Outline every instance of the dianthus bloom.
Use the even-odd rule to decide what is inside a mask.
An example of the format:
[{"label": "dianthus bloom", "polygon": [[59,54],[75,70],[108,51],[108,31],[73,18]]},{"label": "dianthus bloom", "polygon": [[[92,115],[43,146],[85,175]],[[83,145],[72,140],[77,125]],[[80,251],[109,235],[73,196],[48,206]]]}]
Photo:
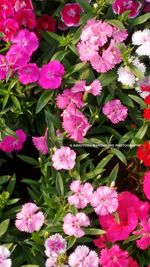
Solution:
[{"label": "dianthus bloom", "polygon": [[90,85],[86,85],[86,81],[80,81],[73,86],[72,88],[72,92],[76,93],[80,92],[84,92],[89,93],[95,96],[100,95],[101,91],[102,91],[102,87],[100,82],[98,80],[94,80]]},{"label": "dianthus bloom", "polygon": [[143,115],[143,116],[145,119],[150,121],[150,108],[146,108],[145,110],[144,108]]},{"label": "dianthus bloom", "polygon": [[31,233],[35,231],[39,231],[42,226],[44,222],[44,216],[42,212],[38,211],[40,209],[33,203],[27,203],[23,205],[21,210],[20,212],[16,214],[16,219],[15,224],[19,231],[28,232],[26,233]]},{"label": "dianthus bloom", "polygon": [[136,53],[141,56],[149,56],[150,58],[150,29],[145,29],[142,31],[138,31],[133,34],[132,39],[132,43],[135,45],[140,46],[136,49]]},{"label": "dianthus bloom", "polygon": [[86,134],[88,130],[91,126],[88,122],[87,118],[84,115],[84,114],[77,109],[76,108],[74,104],[70,104],[67,109],[63,111],[62,115],[63,121],[63,123],[62,124],[65,131],[68,132],[69,136],[74,140],[81,143],[83,141],[84,137]]},{"label": "dianthus bloom", "polygon": [[43,135],[45,136],[36,137],[32,137],[32,140],[34,145],[38,151],[39,151],[44,155],[48,154],[49,148],[48,150],[47,139],[47,134]]},{"label": "dianthus bloom", "polygon": [[78,26],[79,24],[80,19],[80,15],[82,11],[82,10],[79,4],[77,3],[68,3],[70,4],[66,4],[62,10],[60,14],[61,14],[61,18],[65,25],[70,27],[71,26]]},{"label": "dianthus bloom", "polygon": [[150,141],[145,141],[144,144],[139,145],[137,151],[137,156],[140,161],[142,161],[145,166],[148,167],[150,166]]},{"label": "dianthus bloom", "polygon": [[30,58],[30,54],[26,51],[19,45],[12,45],[8,51],[7,50],[6,57],[7,63],[10,68],[14,70],[15,70],[21,67],[29,62]]},{"label": "dianthus bloom", "polygon": [[81,212],[80,212],[75,215],[73,215],[70,213],[67,214],[64,218],[63,229],[64,231],[67,235],[72,236],[79,238],[83,236],[84,236],[84,229],[83,231],[82,227],[86,227],[90,225],[90,222],[88,217],[85,213]]},{"label": "dianthus bloom", "polygon": [[141,221],[140,225],[140,229],[137,230],[133,232],[134,235],[138,235],[140,236],[138,240],[136,242],[137,245],[140,249],[145,250],[150,246],[150,217],[147,222],[146,220]]},{"label": "dianthus bloom", "polygon": [[94,208],[95,212],[99,215],[106,215],[110,213],[112,213],[116,211],[118,207],[118,199],[117,192],[113,189],[110,188],[106,186],[100,186],[93,194],[90,202],[91,204]]},{"label": "dianthus bloom", "polygon": [[112,123],[116,124],[120,122],[120,121],[124,121],[126,118],[128,114],[128,109],[123,105],[121,103],[119,99],[113,99],[115,100],[111,100],[105,104],[104,105],[102,110],[105,115],[110,119]]},{"label": "dianthus bloom", "polygon": [[46,256],[50,257],[57,256],[60,254],[65,253],[67,247],[67,243],[65,239],[59,234],[54,234],[56,235],[53,235],[46,239],[44,245],[46,249],[45,252]]},{"label": "dianthus bloom", "polygon": [[[150,76],[148,76],[143,79],[145,80],[142,80],[138,81],[136,88],[135,87],[136,91],[140,94],[140,96],[146,100],[145,98],[149,96],[150,94]],[[146,104],[150,104],[150,100],[149,103],[145,102]]]},{"label": "dianthus bloom", "polygon": [[8,249],[4,246],[0,245],[0,266],[3,267],[11,267],[12,265],[11,259],[9,259],[10,255],[10,253]]},{"label": "dianthus bloom", "polygon": [[78,208],[85,208],[90,201],[91,195],[92,197],[93,188],[91,184],[90,183],[80,184],[82,183],[78,180],[71,182],[70,189],[73,193],[74,191],[74,195],[68,197],[68,202]]},{"label": "dianthus bloom", "polygon": [[12,4],[13,2],[14,11],[17,12],[21,9],[25,8],[26,9],[33,9],[33,7],[32,0],[22,0],[24,1],[20,0],[11,0]]},{"label": "dianthus bloom", "polygon": [[98,267],[99,265],[98,261],[98,256],[96,252],[92,250],[90,250],[87,246],[81,245],[82,246],[78,246],[75,250],[69,257],[69,258],[68,262],[70,267],[79,267],[83,266],[88,267]]},{"label": "dianthus bloom", "polygon": [[139,14],[141,6],[142,6],[141,2],[136,0],[115,0],[113,3],[112,8],[113,6],[113,10],[115,14],[122,15],[124,12],[129,11],[130,11],[129,16],[129,18],[135,18]]},{"label": "dianthus bloom", "polygon": [[58,108],[63,109],[67,108],[70,103],[73,103],[77,106],[75,107],[82,108],[84,106],[83,97],[82,93],[78,92],[80,93],[75,93],[71,90],[73,89],[65,89],[62,94],[58,95],[56,99],[56,101]]},{"label": "dianthus bloom", "polygon": [[10,18],[7,19],[3,21],[0,21],[0,32],[4,33],[3,34],[2,39],[7,42],[7,41],[11,41],[12,39],[15,35],[15,33],[16,35],[19,28],[19,25],[18,24],[14,19]]},{"label": "dianthus bloom", "polygon": [[36,19],[35,12],[33,10],[29,9],[21,8],[23,9],[21,9],[16,13],[14,17],[15,19],[18,23],[21,28],[22,26],[27,28],[29,29],[33,29],[36,25]]},{"label": "dianthus bloom", "polygon": [[85,26],[82,31],[81,36],[81,41],[78,43],[77,47],[79,55],[81,60],[86,62],[90,62],[92,66],[97,72],[104,73],[115,67],[116,64],[120,63],[122,59],[121,56],[120,50],[117,48],[116,44],[123,41],[127,38],[128,34],[126,30],[121,30],[116,28],[112,26],[106,22],[102,22],[101,20],[90,19]]},{"label": "dianthus bloom", "polygon": [[64,68],[63,64],[58,61],[54,60],[55,61],[51,61],[47,64],[43,65],[40,71],[40,76],[38,82],[42,89],[57,89],[61,85],[62,77],[64,74]]},{"label": "dianthus bloom", "polygon": [[145,196],[146,194],[147,199],[149,199],[150,201],[150,171],[149,171],[144,175],[143,185],[143,189]]},{"label": "dianthus bloom", "polygon": [[76,153],[69,147],[62,146],[64,147],[59,148],[61,149],[56,149],[52,157],[53,166],[56,170],[60,170],[62,169],[66,170],[70,170],[74,168],[75,165]]},{"label": "dianthus bloom", "polygon": [[114,245],[109,249],[106,248],[101,250],[100,261],[101,266],[104,267],[114,267],[118,266],[123,267],[129,267],[129,259],[128,252],[126,251],[121,250],[119,246],[118,245]]},{"label": "dianthus bloom", "polygon": [[27,64],[22,67],[18,70],[18,79],[21,83],[25,85],[28,84],[33,83],[37,81],[39,77],[39,70],[38,66],[34,63],[30,64]]},{"label": "dianthus bloom", "polygon": [[0,80],[1,80],[5,79],[8,71],[6,59],[4,55],[0,55]]},{"label": "dianthus bloom", "polygon": [[56,20],[52,17],[46,14],[42,14],[41,16],[37,18],[36,27],[37,31],[40,31],[44,30],[42,31],[55,32],[56,30]]},{"label": "dianthus bloom", "polygon": [[1,142],[0,143],[0,149],[5,152],[19,151],[20,150],[23,148],[23,145],[26,140],[27,137],[25,133],[22,129],[19,129],[15,131],[16,137],[9,135],[10,136],[5,136]]}]

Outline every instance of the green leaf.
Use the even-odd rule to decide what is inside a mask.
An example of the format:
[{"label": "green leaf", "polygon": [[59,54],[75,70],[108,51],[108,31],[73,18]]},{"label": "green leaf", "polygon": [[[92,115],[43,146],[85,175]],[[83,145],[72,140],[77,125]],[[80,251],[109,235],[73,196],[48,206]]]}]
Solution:
[{"label": "green leaf", "polygon": [[115,148],[112,148],[111,151],[111,153],[117,156],[120,160],[122,162],[126,165],[127,165],[127,161],[125,156],[122,152]]},{"label": "green leaf", "polygon": [[51,127],[52,122],[56,128],[57,129],[61,129],[61,123],[59,119],[56,115],[54,115],[47,109],[45,112],[46,121],[48,126]]},{"label": "green leaf", "polygon": [[16,178],[15,174],[12,176],[11,177],[7,187],[7,190],[11,196],[12,192],[13,193],[15,186],[16,182]]},{"label": "green leaf", "polygon": [[99,81],[101,82],[102,86],[107,86],[113,82],[116,81],[117,77],[117,75],[116,70],[112,70],[112,71],[107,72],[107,74],[101,74],[98,78]]},{"label": "green leaf", "polygon": [[68,251],[75,243],[76,243],[77,239],[76,237],[69,237],[67,248]]},{"label": "green leaf", "polygon": [[62,177],[60,173],[58,172],[56,176],[56,187],[58,195],[63,196],[64,194],[64,186]]},{"label": "green leaf", "polygon": [[88,12],[92,12],[92,6],[87,2],[89,1],[82,0],[78,0],[78,2],[80,5],[84,10],[84,11]]},{"label": "green leaf", "polygon": [[124,244],[126,244],[132,241],[134,241],[140,238],[142,236],[138,235],[131,235],[133,236],[129,236],[123,243]]},{"label": "green leaf", "polygon": [[150,13],[146,13],[146,14],[139,16],[130,22],[130,23],[129,27],[132,28],[136,26],[137,25],[139,25],[145,23],[149,18],[150,20]]},{"label": "green leaf", "polygon": [[0,176],[0,185],[1,185],[8,182],[11,176],[7,175],[3,176]]},{"label": "green leaf", "polygon": [[143,73],[140,69],[135,66],[131,64],[130,63],[129,68],[134,75],[141,80],[145,78],[144,74]]},{"label": "green leaf", "polygon": [[23,155],[17,155],[18,159],[19,158],[23,161],[32,165],[37,166],[38,165],[38,161],[31,157],[30,157]]},{"label": "green leaf", "polygon": [[57,60],[62,61],[64,58],[68,53],[68,51],[65,52],[64,50],[60,51],[59,51],[54,54],[51,59],[52,60]]},{"label": "green leaf", "polygon": [[108,19],[107,22],[112,25],[122,30],[125,29],[125,28],[122,22],[116,19]]},{"label": "green leaf", "polygon": [[114,167],[109,175],[107,181],[109,187],[113,181],[114,183],[116,181],[119,169],[119,163],[117,163]]},{"label": "green leaf", "polygon": [[109,155],[102,159],[100,162],[97,166],[98,167],[102,169],[104,168],[113,157],[115,155],[110,154]]},{"label": "green leaf", "polygon": [[[138,131],[135,135],[134,137],[139,139],[142,140],[146,133],[148,129],[149,124],[148,126],[148,124],[144,124]],[[134,141],[135,140],[132,140],[131,145],[135,145],[134,144],[136,145]]]},{"label": "green leaf", "polygon": [[95,169],[89,172],[82,176],[82,180],[85,181],[93,178],[103,173],[104,171],[105,170],[100,167],[96,167]]},{"label": "green leaf", "polygon": [[45,107],[52,97],[53,91],[54,90],[45,90],[47,91],[43,92],[38,100],[36,107],[36,114],[37,114]]},{"label": "green leaf", "polygon": [[86,228],[85,230],[84,228],[85,235],[102,235],[106,233],[104,230],[93,228]]},{"label": "green leaf", "polygon": [[0,224],[0,237],[4,235],[8,228],[10,220],[8,219],[6,220],[1,223]]},{"label": "green leaf", "polygon": [[134,108],[134,106],[133,102],[129,97],[128,95],[124,93],[120,90],[119,91],[118,89],[117,94],[122,101],[123,103],[124,104],[130,107]]},{"label": "green leaf", "polygon": [[39,235],[38,233],[33,232],[32,235],[33,240],[38,244],[41,245],[43,245],[43,240]]},{"label": "green leaf", "polygon": [[21,110],[21,106],[19,101],[16,96],[12,95],[11,98],[14,104],[18,110]]},{"label": "green leaf", "polygon": [[147,106],[141,97],[139,97],[135,95],[129,95],[131,94],[127,95],[142,107],[142,108],[146,108]]},{"label": "green leaf", "polygon": [[19,266],[22,267],[39,267],[39,265],[21,265],[23,266]]}]

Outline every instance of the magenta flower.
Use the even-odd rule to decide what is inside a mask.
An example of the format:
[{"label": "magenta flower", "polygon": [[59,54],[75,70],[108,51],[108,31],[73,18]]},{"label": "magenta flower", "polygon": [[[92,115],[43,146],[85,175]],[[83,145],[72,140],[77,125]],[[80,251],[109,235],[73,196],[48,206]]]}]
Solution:
[{"label": "magenta flower", "polygon": [[29,62],[30,58],[29,52],[28,54],[24,49],[23,50],[21,46],[17,45],[12,45],[6,54],[6,59],[9,67],[14,70],[19,68],[23,66]]},{"label": "magenta flower", "polygon": [[56,170],[60,170],[62,169],[66,170],[70,170],[74,168],[75,165],[76,153],[69,147],[62,146],[64,147],[59,148],[61,149],[56,149],[52,157],[53,166]]},{"label": "magenta flower", "polygon": [[92,250],[90,250],[87,246],[81,245],[79,246],[77,246],[77,247],[73,253],[69,256],[69,258],[68,262],[70,267],[84,267],[82,266],[89,267],[97,267],[99,266],[98,261],[98,256],[96,252]]},{"label": "magenta flower", "polygon": [[97,80],[94,80],[90,85],[86,85],[86,81],[80,81],[75,84],[72,88],[72,92],[76,93],[80,92],[84,92],[89,93],[95,96],[100,95],[101,91],[102,91],[102,87],[101,83]]},{"label": "magenta flower", "polygon": [[20,150],[23,148],[23,145],[26,140],[27,137],[25,133],[22,129],[19,129],[15,131],[15,133],[17,137],[12,136],[8,135],[10,136],[5,136],[1,142],[0,143],[0,149],[5,152],[19,151]]},{"label": "magenta flower", "polygon": [[38,66],[34,63],[30,64],[27,64],[22,67],[19,69],[18,70],[18,79],[21,83],[25,85],[28,84],[33,83],[37,81],[39,77],[39,70]]},{"label": "magenta flower", "polygon": [[110,102],[105,103],[102,110],[105,115],[110,119],[112,123],[116,124],[120,122],[120,121],[124,121],[126,118],[128,114],[128,109],[123,105],[121,103],[119,99],[116,99],[112,100],[108,101]]},{"label": "magenta flower", "polygon": [[56,99],[56,101],[58,108],[63,109],[67,108],[70,103],[73,103],[77,106],[75,107],[82,108],[84,106],[83,97],[82,93],[78,92],[80,93],[74,93],[72,89],[65,89],[62,94],[58,95]]},{"label": "magenta flower", "polygon": [[28,232],[26,233],[31,233],[35,231],[39,231],[42,226],[44,222],[44,216],[42,212],[38,211],[40,209],[33,203],[27,203],[23,205],[21,210],[20,212],[16,214],[16,219],[15,224],[19,231]]},{"label": "magenta flower", "polygon": [[4,55],[0,55],[0,80],[1,80],[5,79],[7,74],[8,70],[6,59]]},{"label": "magenta flower", "polygon": [[145,174],[143,184],[143,189],[145,196],[146,194],[147,199],[149,199],[150,201],[150,171],[149,171]]},{"label": "magenta flower", "polygon": [[53,235],[46,239],[44,244],[45,248],[46,248],[45,253],[47,257],[55,256],[55,257],[59,255],[60,254],[65,253],[67,247],[67,243],[65,239],[59,234],[54,234],[56,235]]},{"label": "magenta flower", "polygon": [[139,235],[140,237],[139,236],[139,240],[136,241],[137,247],[138,247],[143,250],[146,250],[150,245],[150,217],[147,222],[146,220],[141,221],[140,225],[140,229],[137,230],[132,233],[135,235]]},{"label": "magenta flower", "polygon": [[40,76],[38,82],[42,89],[57,89],[61,85],[62,77],[64,74],[64,68],[63,64],[58,61],[54,60],[56,61],[52,61],[47,64],[43,65],[40,71]]},{"label": "magenta flower", "polygon": [[85,208],[90,201],[91,196],[93,191],[93,188],[91,184],[90,183],[80,184],[82,183],[78,180],[71,182],[70,189],[73,193],[74,191],[74,195],[68,197],[68,202],[72,205],[73,205],[78,208]]},{"label": "magenta flower", "polygon": [[48,154],[49,150],[47,143],[47,132],[44,136],[36,137],[32,137],[32,140],[34,145],[38,151],[39,151],[44,155]]},{"label": "magenta flower", "polygon": [[5,19],[14,15],[14,12],[12,2],[9,0],[1,0],[0,3],[0,14],[1,18]]},{"label": "magenta flower", "polygon": [[23,8],[28,9],[33,9],[33,7],[32,0],[22,0],[24,1],[20,0],[11,0],[14,6],[13,5],[15,12],[17,12],[21,9]]},{"label": "magenta flower", "polygon": [[70,213],[67,214],[64,218],[63,229],[66,234],[70,236],[73,236],[79,238],[83,236],[84,236],[84,229],[83,231],[82,227],[86,227],[90,225],[90,222],[88,216],[84,213],[80,212],[75,215],[73,215]]},{"label": "magenta flower", "polygon": [[34,11],[30,9],[27,9],[23,8],[21,9],[16,13],[14,17],[15,19],[18,23],[21,29],[22,26],[27,28],[29,29],[33,29],[36,25],[36,16]]},{"label": "magenta flower", "polygon": [[98,215],[106,215],[110,213],[112,213],[116,211],[118,207],[118,199],[117,192],[113,189],[110,188],[106,186],[100,186],[93,194],[91,197],[91,201],[90,202],[95,211]]},{"label": "magenta flower", "polygon": [[69,136],[74,140],[80,143],[83,141],[84,137],[86,134],[88,130],[91,126],[88,122],[87,118],[84,115],[84,114],[77,109],[76,108],[74,104],[70,104],[66,110],[62,113],[63,122],[62,124],[65,131],[68,132]]},{"label": "magenta flower", "polygon": [[3,267],[11,267],[12,265],[11,259],[9,259],[10,255],[10,253],[8,249],[4,246],[0,245],[0,266]]},{"label": "magenta flower", "polygon": [[129,265],[129,261],[128,252],[126,251],[121,250],[119,246],[118,245],[114,245],[109,249],[106,248],[101,250],[100,261],[101,266],[104,267],[114,267],[118,266],[123,267],[128,267]]},{"label": "magenta flower", "polygon": [[77,3],[68,3],[70,4],[66,4],[62,10],[60,14],[61,14],[61,18],[65,25],[70,27],[71,26],[78,26],[79,24],[80,19],[80,15],[82,11],[82,10],[79,4]]},{"label": "magenta flower", "polygon": [[19,27],[18,23],[13,19],[11,18],[9,18],[5,20],[0,22],[0,32],[4,33],[3,34],[2,39],[7,42],[7,41],[11,41],[13,37],[17,34]]},{"label": "magenta flower", "polygon": [[113,10],[115,14],[121,15],[126,11],[130,11],[129,16],[129,18],[135,18],[139,14],[141,6],[142,6],[141,2],[136,0],[115,0],[113,3],[112,8],[113,6]]},{"label": "magenta flower", "polygon": [[22,50],[29,54],[31,56],[34,51],[38,48],[39,44],[38,38],[37,37],[35,33],[33,32],[31,32],[27,29],[23,29],[19,31],[17,36],[14,39],[13,37],[12,43],[17,45],[22,48]]}]

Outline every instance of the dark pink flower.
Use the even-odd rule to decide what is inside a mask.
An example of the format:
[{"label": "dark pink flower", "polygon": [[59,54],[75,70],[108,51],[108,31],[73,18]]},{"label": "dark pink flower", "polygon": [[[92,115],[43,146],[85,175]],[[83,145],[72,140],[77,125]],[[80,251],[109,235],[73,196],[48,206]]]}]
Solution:
[{"label": "dark pink flower", "polygon": [[17,45],[12,45],[6,54],[6,59],[9,67],[14,70],[18,68],[19,67],[21,67],[29,62],[30,58],[30,55],[24,50],[23,50],[21,46]]},{"label": "dark pink flower", "polygon": [[39,77],[39,70],[38,66],[34,63],[30,64],[27,64],[22,67],[19,69],[18,70],[18,79],[21,83],[25,85],[31,83],[33,83],[37,81]]},{"label": "dark pink flower", "polygon": [[72,92],[76,93],[81,92],[86,92],[87,94],[91,94],[95,96],[100,95],[102,90],[102,86],[100,82],[98,80],[94,80],[90,85],[86,85],[86,81],[82,80],[84,81],[80,81],[75,84],[72,88],[72,90],[71,88]]},{"label": "dark pink flower", "polygon": [[65,25],[70,27],[71,26],[78,26],[79,24],[80,19],[80,15],[82,11],[82,10],[79,4],[77,3],[68,3],[70,4],[66,4],[62,10],[60,14],[61,14],[61,18],[62,20],[65,24]]},{"label": "dark pink flower", "polygon": [[38,82],[42,89],[57,89],[61,85],[62,77],[64,74],[64,68],[63,64],[58,61],[54,60],[55,61],[51,61],[47,64],[43,65],[40,71],[40,74]]},{"label": "dark pink flower", "polygon": [[0,80],[1,80],[5,79],[7,74],[8,70],[6,59],[4,55],[0,55]]},{"label": "dark pink flower", "polygon": [[141,2],[136,0],[115,0],[113,3],[113,10],[115,14],[121,15],[126,11],[130,11],[129,16],[129,18],[133,18],[137,16],[139,14],[141,6],[142,6]]},{"label": "dark pink flower", "polygon": [[1,0],[0,3],[0,17],[5,19],[14,15],[13,5],[12,4],[10,0]]},{"label": "dark pink flower", "polygon": [[42,14],[41,16],[37,18],[36,25],[36,27],[37,31],[41,31],[44,30],[42,31],[55,32],[56,30],[56,20],[52,17],[46,14]]},{"label": "dark pink flower", "polygon": [[9,18],[7,19],[3,22],[0,22],[0,32],[4,33],[3,34],[3,35],[2,39],[7,42],[7,41],[11,41],[12,39],[16,34],[19,28],[19,26],[16,20],[12,19],[13,18]]},{"label": "dark pink flower", "polygon": [[32,137],[32,140],[34,145],[38,151],[39,151],[44,155],[48,154],[49,149],[48,148],[46,135],[38,137]]},{"label": "dark pink flower", "polygon": [[18,23],[21,28],[23,26],[29,29],[33,29],[36,25],[36,17],[34,11],[30,9],[20,9],[15,15],[14,17],[15,19]]},{"label": "dark pink flower", "polygon": [[65,89],[62,94],[58,95],[56,99],[56,101],[58,108],[63,109],[67,108],[70,103],[74,103],[78,108],[82,108],[84,105],[83,98],[83,94],[79,92],[80,93],[75,93],[71,90],[73,89]]},{"label": "dark pink flower", "polygon": [[33,9],[32,0],[10,0],[12,1],[15,12],[17,12],[21,9]]},{"label": "dark pink flower", "polygon": [[8,135],[10,136],[5,136],[1,142],[0,145],[0,149],[5,152],[19,151],[20,150],[23,148],[23,145],[26,140],[27,137],[25,133],[22,129],[19,129],[15,131],[15,133],[17,137],[12,136]]},{"label": "dark pink flower", "polygon": [[135,235],[139,235],[139,239],[136,242],[137,245],[140,249],[145,250],[150,246],[150,217],[147,222],[146,220],[141,221],[140,225],[140,229],[137,230],[132,233]]},{"label": "dark pink flower", "polygon": [[129,259],[128,252],[126,251],[121,250],[119,246],[118,245],[114,245],[109,249],[106,248],[101,250],[100,261],[101,266],[104,267],[129,267]]},{"label": "dark pink flower", "polygon": [[150,171],[149,171],[145,174],[143,182],[143,189],[145,196],[146,194],[147,199],[149,199],[150,201]]}]

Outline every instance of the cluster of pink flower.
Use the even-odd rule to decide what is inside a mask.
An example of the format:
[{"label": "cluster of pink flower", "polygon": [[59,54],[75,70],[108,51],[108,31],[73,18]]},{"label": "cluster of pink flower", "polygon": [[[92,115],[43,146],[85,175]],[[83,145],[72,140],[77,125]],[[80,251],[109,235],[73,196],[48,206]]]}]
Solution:
[{"label": "cluster of pink flower", "polygon": [[97,72],[104,73],[115,67],[116,64],[120,63],[122,59],[121,56],[120,50],[117,48],[116,44],[122,42],[127,38],[128,34],[126,29],[122,30],[119,29],[112,26],[106,22],[102,22],[101,20],[90,19],[85,26],[82,31],[81,36],[81,40],[78,44],[77,47],[80,57],[81,61],[90,62],[92,66]]},{"label": "cluster of pink flower", "polygon": [[110,102],[105,103],[102,110],[105,115],[109,118],[112,123],[116,124],[120,122],[125,120],[128,114],[128,108],[121,104],[121,103],[119,99],[116,99],[112,100],[108,101]]},{"label": "cluster of pink flower", "polygon": [[24,142],[25,142],[27,137],[25,133],[22,129],[19,129],[15,131],[16,136],[9,135],[4,137],[0,143],[0,150],[4,151],[5,152],[9,152],[18,151],[22,149],[23,147]]},{"label": "cluster of pink flower", "polygon": [[65,89],[63,93],[59,95],[58,95],[56,100],[58,108],[63,109],[63,114],[62,112],[63,123],[62,123],[64,130],[68,133],[70,137],[76,141],[81,142],[83,141],[83,139],[91,125],[89,124],[87,119],[82,112],[79,111],[78,108],[82,108],[84,106],[84,102],[83,99],[84,93],[88,94],[89,93],[94,95],[95,96],[100,94],[102,89],[102,87],[99,81],[98,80],[94,80],[90,85],[86,86],[86,81],[80,81],[74,85],[71,89]]}]

